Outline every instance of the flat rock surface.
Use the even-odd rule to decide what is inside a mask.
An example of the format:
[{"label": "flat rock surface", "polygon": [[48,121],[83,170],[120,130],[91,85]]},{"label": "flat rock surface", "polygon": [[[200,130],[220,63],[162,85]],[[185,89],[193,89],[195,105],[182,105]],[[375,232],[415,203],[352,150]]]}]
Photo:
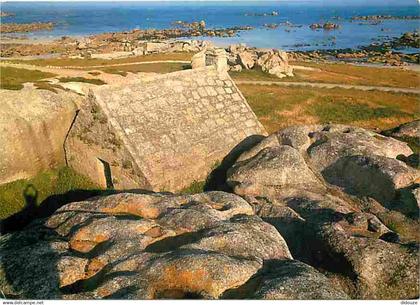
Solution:
[{"label": "flat rock surface", "polygon": [[[55,212],[50,218],[32,224],[26,230],[2,236],[0,240],[1,257],[0,287],[6,295],[24,298],[94,299],[101,298],[145,299],[168,298],[204,298],[211,299],[228,297],[224,292],[238,290],[261,271],[268,261],[281,261],[269,275],[262,274],[263,280],[255,297],[270,298],[266,294],[279,298],[322,296],[326,298],[347,297],[344,293],[332,288],[327,278],[313,268],[295,264],[285,241],[276,229],[256,216],[250,204],[236,195],[220,192],[211,192],[202,194],[186,196],[165,195],[156,193],[142,194],[124,193],[101,197],[87,201],[68,204]],[[291,293],[264,292],[278,289],[279,285],[292,285],[296,281],[300,288]],[[318,285],[326,293],[308,294],[306,287],[311,287],[318,278],[322,280]]]}]

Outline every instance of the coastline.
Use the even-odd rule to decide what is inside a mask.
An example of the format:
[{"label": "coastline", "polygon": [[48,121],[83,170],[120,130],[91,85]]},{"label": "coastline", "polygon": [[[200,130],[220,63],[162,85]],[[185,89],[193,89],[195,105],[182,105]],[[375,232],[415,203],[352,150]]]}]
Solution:
[{"label": "coastline", "polygon": [[[180,21],[172,22],[177,27],[162,30],[148,29],[137,29],[121,32],[108,32],[91,35],[80,35],[56,37],[47,37],[35,34],[30,36],[13,33],[1,34],[0,43],[3,47],[0,52],[0,59],[15,58],[43,58],[65,56],[86,56],[86,53],[111,54],[123,51],[134,51],[146,43],[167,43],[171,41],[196,40],[203,41],[209,41],[216,46],[224,48],[229,46],[230,37],[240,37],[241,33],[252,30],[252,27],[238,27],[215,29],[207,29],[205,21],[188,23]],[[357,48],[337,49],[339,48],[304,50],[304,48],[296,50],[286,50],[296,61],[314,61],[345,62],[359,64],[372,64],[398,66],[408,64],[420,64],[419,52],[412,52],[417,48],[410,48],[419,44],[419,36],[418,32],[407,33],[399,37],[389,39],[380,44],[361,46]],[[258,45],[251,45],[251,47],[258,47]],[[218,37],[216,41],[211,38]]]}]

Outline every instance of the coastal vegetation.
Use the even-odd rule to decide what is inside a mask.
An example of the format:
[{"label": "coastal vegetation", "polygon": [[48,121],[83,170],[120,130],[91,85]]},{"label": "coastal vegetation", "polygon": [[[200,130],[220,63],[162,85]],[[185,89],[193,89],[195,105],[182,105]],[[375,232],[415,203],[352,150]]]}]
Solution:
[{"label": "coastal vegetation", "polygon": [[419,118],[418,110],[420,106],[420,102],[417,95],[374,91],[363,91],[352,89],[343,89],[339,88],[329,89],[298,87],[289,87],[253,85],[239,85],[240,89],[263,125],[269,133],[288,126],[299,124],[332,123],[350,124],[362,127],[385,129]]},{"label": "coastal vegetation", "polygon": [[0,66],[0,88],[3,89],[15,90],[19,90],[23,88],[23,84],[29,82],[38,82],[42,80],[47,78],[54,77],[56,74],[46,72],[42,72],[37,70],[32,70],[10,67],[6,67]]},{"label": "coastal vegetation", "polygon": [[417,88],[419,79],[416,71],[391,68],[363,66],[359,66],[350,64],[338,63],[324,63],[302,62],[291,62],[292,65],[313,68],[312,70],[298,69],[294,70],[294,77],[289,77],[280,79],[263,72],[259,69],[245,70],[238,72],[230,72],[231,76],[236,80],[271,81],[313,82],[352,85],[375,86],[395,87],[406,88]]},{"label": "coastal vegetation", "polygon": [[98,69],[105,72],[105,73],[118,74],[123,76],[127,76],[127,72],[136,73],[169,73],[173,72],[188,69],[192,67],[188,64],[178,63],[150,63],[146,64],[136,64],[120,66],[104,67]]},{"label": "coastal vegetation", "polygon": [[190,186],[187,187],[180,191],[180,194],[191,195],[201,193],[205,191],[205,187],[206,181],[193,181]]},{"label": "coastal vegetation", "polygon": [[24,179],[1,185],[0,188],[0,202],[2,203],[0,206],[0,219],[4,219],[24,209],[27,204],[28,197],[34,198],[35,202],[37,206],[41,205],[48,197],[59,195],[63,195],[71,191],[76,192],[76,190],[99,190],[100,188],[84,176],[67,167],[61,167],[61,168],[45,171],[30,179]]},{"label": "coastal vegetation", "polygon": [[63,83],[74,82],[79,82],[88,83],[96,85],[102,85],[106,84],[105,82],[99,79],[93,79],[81,77],[63,77],[59,78],[59,81]]},{"label": "coastal vegetation", "polygon": [[55,58],[43,59],[21,60],[10,60],[10,62],[20,64],[27,64],[39,66],[54,66],[74,68],[88,68],[94,66],[108,66],[131,63],[149,62],[160,61],[190,61],[194,53],[182,52],[184,53],[169,53],[151,54],[139,56],[134,56],[123,58],[116,59],[76,58]]}]

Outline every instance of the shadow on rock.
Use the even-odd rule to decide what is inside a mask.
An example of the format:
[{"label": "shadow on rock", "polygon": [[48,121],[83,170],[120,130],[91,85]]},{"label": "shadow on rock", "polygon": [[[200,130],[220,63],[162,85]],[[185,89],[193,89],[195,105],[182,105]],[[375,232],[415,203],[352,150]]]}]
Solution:
[{"label": "shadow on rock", "polygon": [[[0,238],[0,248],[2,253],[0,256],[0,288],[2,292],[7,299],[57,299],[61,298],[61,292],[59,288],[59,273],[57,267],[57,263],[60,257],[60,247],[64,247],[64,243],[54,243],[54,245],[48,241],[57,237],[56,233],[45,227],[40,230],[36,229],[23,231],[5,235]],[[49,263],[45,264],[46,257]]]},{"label": "shadow on rock", "polygon": [[21,230],[23,229],[34,220],[39,219],[46,218],[50,216],[57,210],[63,206],[70,203],[88,200],[100,196],[105,196],[120,193],[147,194],[154,193],[147,190],[137,189],[120,191],[114,190],[73,190],[66,193],[65,194],[53,195],[47,198],[39,204],[37,202],[38,196],[38,192],[33,185],[29,185],[24,191],[24,196],[26,204],[23,210],[1,221],[0,228],[0,233],[5,234]]},{"label": "shadow on rock", "polygon": [[47,217],[53,214],[56,210],[65,205],[72,202],[82,201],[97,196],[110,194],[114,191],[94,190],[74,190],[63,194],[50,196],[40,203],[38,205],[38,190],[32,185],[28,185],[25,189],[23,193],[25,200],[25,208],[21,211],[3,220],[0,226],[0,233],[5,234],[21,230],[24,228],[34,220]]},{"label": "shadow on rock", "polygon": [[348,299],[347,295],[341,291],[337,290],[329,279],[314,268],[301,262],[294,260],[269,260],[264,262],[263,267],[252,277],[244,284],[236,288],[228,290],[223,294],[222,298],[227,299],[263,299],[282,300],[303,299],[308,300],[339,299]]},{"label": "shadow on rock", "polygon": [[211,172],[207,179],[204,189],[206,191],[223,191],[232,192],[231,188],[226,184],[227,173],[228,169],[232,167],[235,163],[242,153],[249,150],[260,143],[265,137],[260,135],[254,135],[248,137],[241,142],[233,148],[230,152],[222,161],[220,165]]}]

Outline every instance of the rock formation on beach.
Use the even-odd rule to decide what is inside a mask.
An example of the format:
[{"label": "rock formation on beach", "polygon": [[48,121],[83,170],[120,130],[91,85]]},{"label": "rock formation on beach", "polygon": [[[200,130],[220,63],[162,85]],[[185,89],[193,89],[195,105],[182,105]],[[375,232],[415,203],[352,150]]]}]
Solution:
[{"label": "rock formation on beach", "polygon": [[231,71],[239,72],[243,69],[250,69],[257,68],[269,74],[282,78],[289,76],[293,76],[293,68],[289,65],[287,53],[283,51],[274,49],[268,49],[250,48],[243,44],[233,45],[227,48],[228,56],[228,62]]},{"label": "rock formation on beach", "polygon": [[405,47],[420,48],[420,37],[419,32],[405,32],[401,37],[394,39],[393,44],[394,47]]},{"label": "rock formation on beach", "polygon": [[14,16],[14,14],[12,13],[1,11],[0,12],[0,17],[7,17]]},{"label": "rock formation on beach", "polygon": [[[418,192],[420,173],[418,169],[402,161],[414,155],[406,143],[358,128],[338,125],[324,126],[316,125],[286,128],[267,138],[251,150],[243,154],[228,172],[227,181],[235,193],[254,203],[258,215],[275,226],[286,240],[293,256],[332,273],[332,277],[343,285],[350,285],[353,297],[362,298],[409,298],[418,296],[418,247],[410,242],[418,239],[418,220],[419,204],[415,197]],[[413,226],[413,236],[401,237],[384,224]],[[399,216],[399,225],[389,219],[396,216],[391,210],[404,211]],[[417,220],[412,223],[411,217]]]},{"label": "rock formation on beach", "polygon": [[[226,182],[233,192],[211,192],[194,195],[178,195],[137,191],[123,192],[65,205],[48,218],[35,221],[22,231],[0,236],[0,289],[9,297],[59,299],[96,299],[101,298],[134,299],[182,298],[231,299],[411,299],[419,296],[418,257],[418,203],[415,198],[419,188],[419,170],[402,161],[414,154],[406,143],[368,130],[344,125],[310,125],[290,127],[279,131],[246,150],[233,162],[226,164]],[[412,135],[419,123],[414,123],[389,132],[391,136]],[[404,234],[396,234],[394,227],[405,225]]]}]

